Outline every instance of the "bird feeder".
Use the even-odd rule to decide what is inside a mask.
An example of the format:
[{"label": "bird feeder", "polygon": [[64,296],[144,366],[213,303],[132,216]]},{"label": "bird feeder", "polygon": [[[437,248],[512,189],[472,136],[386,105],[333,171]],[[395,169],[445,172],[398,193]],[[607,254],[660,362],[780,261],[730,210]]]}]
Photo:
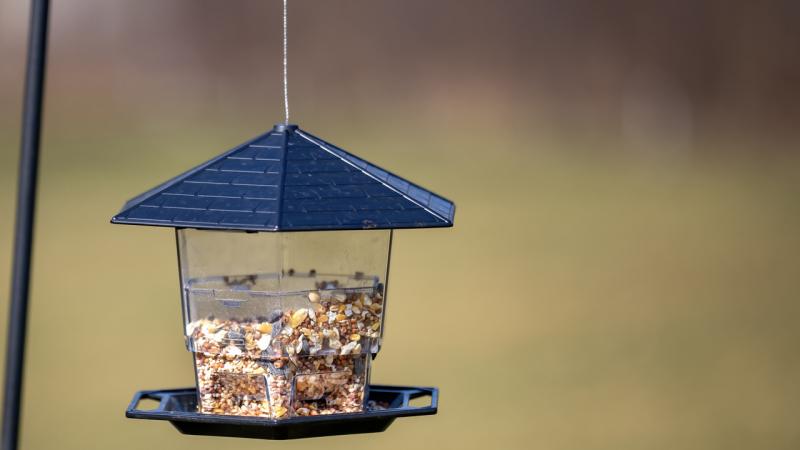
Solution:
[{"label": "bird feeder", "polygon": [[[185,340],[196,373],[196,389],[138,392],[128,411],[128,417],[169,420],[184,433],[273,438],[289,438],[385,430],[395,417],[436,413],[436,388],[370,386],[370,368],[381,347],[388,303],[388,281],[393,229],[452,227],[454,215],[453,203],[291,125],[281,125],[130,200],[113,219],[112,223],[174,227],[176,231]],[[149,411],[136,409],[141,398],[158,398],[160,407]],[[423,395],[434,397],[430,406],[417,408],[410,405],[411,398]]]}]

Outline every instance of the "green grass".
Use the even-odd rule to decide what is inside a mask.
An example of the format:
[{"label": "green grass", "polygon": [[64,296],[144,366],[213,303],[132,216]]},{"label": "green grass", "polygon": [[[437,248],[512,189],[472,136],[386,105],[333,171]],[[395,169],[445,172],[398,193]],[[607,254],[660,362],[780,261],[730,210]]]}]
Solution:
[{"label": "green grass", "polygon": [[[42,167],[26,381],[23,448],[97,449],[307,448],[311,445],[329,448],[554,449],[794,449],[800,445],[800,379],[798,296],[800,285],[800,184],[797,180],[800,157],[753,158],[709,152],[717,156],[654,160],[616,151],[591,152],[565,140],[551,142],[524,135],[423,133],[412,139],[388,127],[359,137],[313,129],[325,137],[457,201],[455,229],[398,232],[395,244],[385,346],[374,366],[374,382],[435,385],[442,388],[440,413],[435,417],[398,420],[385,434],[280,443],[181,436],[167,424],[126,420],[122,414],[134,390],[192,385],[191,360],[182,343],[174,242],[169,230],[107,224],[124,200],[250,136],[257,130],[241,127],[162,130],[156,135],[113,127],[92,138],[57,130],[46,136]],[[8,274],[12,224],[14,155],[3,150],[0,177],[0,273]],[[0,292],[8,292],[8,276],[0,276]],[[0,336],[5,337],[5,308],[1,309]]]}]

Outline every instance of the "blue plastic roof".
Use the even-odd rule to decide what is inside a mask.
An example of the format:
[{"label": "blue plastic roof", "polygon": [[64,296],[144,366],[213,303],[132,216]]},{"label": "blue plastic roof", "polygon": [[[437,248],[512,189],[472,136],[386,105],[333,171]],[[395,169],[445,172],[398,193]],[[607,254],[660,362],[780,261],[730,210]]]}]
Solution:
[{"label": "blue plastic roof", "polygon": [[162,226],[186,228],[261,231],[290,231],[448,227],[453,225],[455,207],[452,202],[408,181],[363,160],[292,125],[277,125],[273,130],[196,167],[128,201],[120,212],[111,219],[112,223]]}]

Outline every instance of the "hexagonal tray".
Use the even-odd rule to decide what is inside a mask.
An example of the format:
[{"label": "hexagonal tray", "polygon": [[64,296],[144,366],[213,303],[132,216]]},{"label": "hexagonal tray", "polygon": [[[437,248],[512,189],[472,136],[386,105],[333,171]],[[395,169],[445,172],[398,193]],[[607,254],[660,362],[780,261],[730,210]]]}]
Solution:
[{"label": "hexagonal tray", "polygon": [[[126,412],[127,418],[170,421],[182,434],[197,435],[237,437],[278,440],[377,432],[385,431],[396,418],[436,414],[438,406],[438,389],[430,387],[409,387],[370,385],[368,392],[368,403],[374,402],[384,406],[371,408],[361,413],[339,414],[286,418],[279,420],[264,418],[206,414],[197,413],[197,398],[195,388],[139,391],[135,395]],[[149,399],[160,401],[156,408],[148,410],[137,409],[140,400]],[[431,398],[430,405],[418,407],[410,405],[411,400],[427,396]]]}]

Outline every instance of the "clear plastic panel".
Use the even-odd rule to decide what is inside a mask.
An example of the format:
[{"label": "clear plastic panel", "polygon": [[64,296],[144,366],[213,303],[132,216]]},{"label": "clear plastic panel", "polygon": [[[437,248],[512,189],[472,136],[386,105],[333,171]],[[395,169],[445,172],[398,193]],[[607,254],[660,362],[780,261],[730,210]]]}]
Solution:
[{"label": "clear plastic panel", "polygon": [[200,412],[212,414],[266,417],[276,419],[283,419],[291,417],[360,412],[364,410],[369,376],[370,355],[360,355],[293,358],[283,358],[268,360],[195,353],[195,361],[198,389],[198,403]]},{"label": "clear plastic panel", "polygon": [[305,356],[342,355],[377,352],[380,346],[391,235],[390,230],[308,232],[296,233],[252,233],[183,229],[177,232],[180,261],[184,319],[188,346],[193,351],[214,354],[242,355],[251,358],[273,358],[292,355]]},{"label": "clear plastic panel", "polygon": [[368,372],[369,356],[362,355],[355,357],[339,357],[338,361],[330,366],[311,358],[301,362],[302,366],[295,376],[293,394],[292,411],[295,415],[304,416],[321,414],[362,412],[366,396],[365,392],[369,373]]}]

